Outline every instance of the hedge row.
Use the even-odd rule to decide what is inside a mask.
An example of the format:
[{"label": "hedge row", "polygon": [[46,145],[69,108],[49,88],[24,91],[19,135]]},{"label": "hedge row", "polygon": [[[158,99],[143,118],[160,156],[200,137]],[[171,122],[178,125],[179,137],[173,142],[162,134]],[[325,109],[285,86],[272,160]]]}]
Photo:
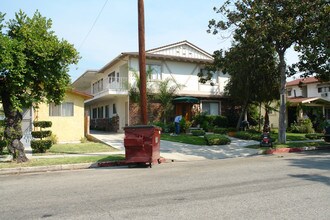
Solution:
[{"label": "hedge row", "polygon": [[219,134],[208,134],[203,137],[206,139],[208,145],[226,145],[230,143],[231,141],[227,136]]},{"label": "hedge row", "polygon": [[192,130],[191,132],[193,136],[204,136],[205,135],[205,131],[200,129],[198,130]]}]

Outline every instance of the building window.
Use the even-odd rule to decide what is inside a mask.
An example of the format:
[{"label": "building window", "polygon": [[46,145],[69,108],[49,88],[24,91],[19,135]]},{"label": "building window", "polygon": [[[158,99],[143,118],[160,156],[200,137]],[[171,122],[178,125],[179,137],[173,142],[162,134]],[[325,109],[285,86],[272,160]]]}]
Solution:
[{"label": "building window", "polygon": [[153,64],[149,64],[146,66],[146,70],[148,74],[150,73],[149,77],[150,79],[151,80],[161,80],[161,67],[162,66]]},{"label": "building window", "polygon": [[103,112],[103,108],[104,110],[103,105],[102,107],[98,107],[98,114],[97,118],[103,118],[103,114],[104,116]]},{"label": "building window", "polygon": [[210,115],[219,115],[219,102],[202,102],[202,111],[205,112]]},{"label": "building window", "polygon": [[93,94],[99,92],[101,92],[103,89],[103,78],[97,81],[98,82],[93,83],[92,90],[93,90]]},{"label": "building window", "polygon": [[50,103],[49,106],[49,116],[62,116],[67,117],[74,116],[74,107],[73,103],[69,102],[66,102],[59,105],[55,105],[54,103]]},{"label": "building window", "polygon": [[109,82],[110,83],[114,82],[115,80],[115,72],[110,72],[112,73],[108,74]]},{"label": "building window", "polygon": [[109,105],[106,105],[105,108],[105,118],[109,118]]},{"label": "building window", "polygon": [[117,114],[116,105],[117,104],[113,104],[113,114]]},{"label": "building window", "polygon": [[97,118],[97,108],[93,108],[92,111],[92,117],[93,119]]}]

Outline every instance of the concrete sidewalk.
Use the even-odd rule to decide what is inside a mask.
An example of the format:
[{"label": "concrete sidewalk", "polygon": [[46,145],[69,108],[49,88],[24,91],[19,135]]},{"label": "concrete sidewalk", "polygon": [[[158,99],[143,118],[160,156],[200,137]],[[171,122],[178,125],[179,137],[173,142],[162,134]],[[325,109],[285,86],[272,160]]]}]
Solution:
[{"label": "concrete sidewalk", "polygon": [[[246,148],[246,146],[251,145],[258,144],[258,141],[252,141],[240,140],[235,138],[231,138],[232,142],[228,145],[206,146],[208,145],[202,146],[186,144],[161,140],[160,147],[160,155],[168,161],[191,161],[211,159],[219,159],[241,157],[245,157],[259,154],[259,150]],[[112,152],[106,152],[82,154],[64,154],[58,155],[36,156],[32,156],[32,149],[29,147],[24,148],[29,159],[46,158],[57,158],[98,155],[108,155],[125,154],[124,139],[124,133],[118,133],[92,132],[92,136],[102,142],[119,150],[118,151]],[[6,168],[0,169],[0,175],[28,173],[65,170],[82,169],[95,168],[100,165],[97,163],[85,163],[81,164],[56,165],[35,167],[28,167]],[[9,157],[5,159],[12,159]]]},{"label": "concrete sidewalk", "polygon": [[[245,147],[251,145],[260,144],[256,141],[246,140],[242,140],[234,138],[230,138],[232,142],[228,145],[212,145],[214,146],[202,145],[204,146],[180,143],[161,140],[160,145],[160,152],[161,156],[168,160],[185,161],[199,160],[212,159],[219,159],[240,157],[244,157],[259,154],[259,150],[247,148]],[[109,133],[97,131],[92,131],[91,135],[102,142],[119,150],[124,152],[125,149],[123,141],[125,136],[124,133]]]}]

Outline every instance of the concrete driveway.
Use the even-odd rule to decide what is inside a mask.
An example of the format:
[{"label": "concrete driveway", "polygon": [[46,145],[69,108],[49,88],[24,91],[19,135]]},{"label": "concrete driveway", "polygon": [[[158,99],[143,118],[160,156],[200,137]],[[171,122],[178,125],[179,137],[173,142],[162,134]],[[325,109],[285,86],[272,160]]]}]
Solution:
[{"label": "concrete driveway", "polygon": [[[247,147],[245,146],[258,144],[260,142],[248,140],[242,140],[234,138],[229,138],[233,141],[228,145],[212,145],[214,146],[202,145],[204,146],[186,144],[161,140],[160,146],[160,150],[161,156],[169,160],[182,161],[202,160],[209,159],[219,159],[241,157],[245,157],[255,155],[259,153],[259,151],[255,149],[244,148]],[[97,131],[91,131],[91,135],[104,143],[124,152],[125,150],[123,141],[125,136],[124,133],[109,133]]]}]

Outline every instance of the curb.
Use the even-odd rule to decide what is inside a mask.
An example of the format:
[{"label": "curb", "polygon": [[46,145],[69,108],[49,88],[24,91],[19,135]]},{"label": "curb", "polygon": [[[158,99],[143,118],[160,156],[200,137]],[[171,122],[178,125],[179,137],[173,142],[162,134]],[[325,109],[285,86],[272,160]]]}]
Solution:
[{"label": "curb", "polygon": [[[4,168],[0,169],[0,175],[8,175],[12,174],[16,175],[30,173],[48,172],[53,171],[59,171],[72,170],[85,169],[96,168],[107,167],[122,166],[126,166],[133,163],[129,163],[126,161],[111,161],[107,162],[86,163],[73,164],[57,165],[44,166],[28,167],[7,168]],[[165,163],[169,160],[164,159],[166,158],[162,158],[160,159],[161,163]]]},{"label": "curb", "polygon": [[74,164],[56,165],[45,166],[27,167],[8,168],[4,168],[0,169],[0,175],[16,174],[33,173],[41,172],[56,171],[72,170],[83,169],[96,168],[98,167],[98,163],[82,163],[78,164]]},{"label": "curb", "polygon": [[283,148],[273,149],[269,149],[265,151],[265,154],[275,154],[292,153],[297,153],[305,151],[323,150],[330,150],[330,146],[322,146],[320,147],[310,147],[292,148]]}]

